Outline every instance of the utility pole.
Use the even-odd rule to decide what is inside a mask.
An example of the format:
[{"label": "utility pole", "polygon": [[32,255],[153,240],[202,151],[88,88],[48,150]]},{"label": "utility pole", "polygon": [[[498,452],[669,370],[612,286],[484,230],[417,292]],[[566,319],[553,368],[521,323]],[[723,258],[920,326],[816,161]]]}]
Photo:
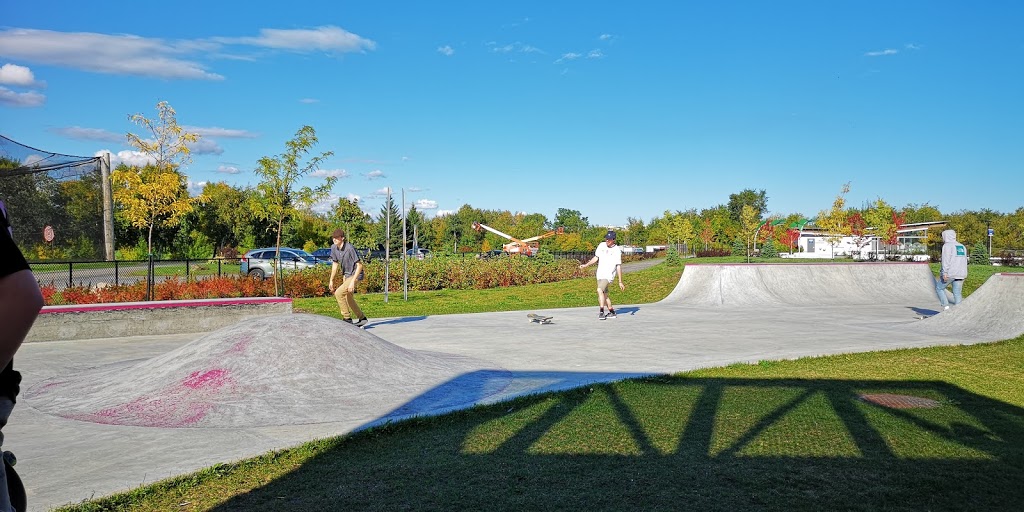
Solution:
[{"label": "utility pole", "polygon": [[407,233],[405,192],[403,187],[402,192],[402,243],[403,275],[403,297],[406,302],[408,299],[408,250],[406,246],[407,240]]},{"label": "utility pole", "polygon": [[388,304],[389,290],[390,243],[391,225],[390,219],[391,199],[391,189],[389,185],[387,188],[386,211],[386,229],[385,254],[384,302]]}]

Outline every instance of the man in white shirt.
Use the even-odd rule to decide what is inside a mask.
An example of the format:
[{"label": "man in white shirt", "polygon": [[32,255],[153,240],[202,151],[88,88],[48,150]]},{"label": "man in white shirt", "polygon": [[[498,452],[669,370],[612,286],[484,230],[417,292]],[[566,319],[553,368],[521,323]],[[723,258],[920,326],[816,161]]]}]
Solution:
[{"label": "man in white shirt", "polygon": [[[610,229],[605,236],[605,241],[598,245],[595,251],[595,255],[589,262],[579,265],[581,269],[598,262],[596,275],[598,282],[597,290],[599,303],[599,320],[617,317],[608,294],[608,287],[612,280],[617,277],[620,290],[625,289],[622,279],[621,268],[621,247],[616,245],[616,233]],[[607,307],[607,314],[604,312]]]}]

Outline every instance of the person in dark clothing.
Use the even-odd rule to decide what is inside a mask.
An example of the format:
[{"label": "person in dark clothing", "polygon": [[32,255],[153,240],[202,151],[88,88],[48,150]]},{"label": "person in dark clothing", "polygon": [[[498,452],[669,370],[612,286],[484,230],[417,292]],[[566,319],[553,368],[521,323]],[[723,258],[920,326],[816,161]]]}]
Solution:
[{"label": "person in dark clothing", "polygon": [[[3,369],[0,373],[0,448],[3,443],[2,429],[6,424],[15,404],[21,381],[21,374],[13,369],[13,357],[20,347],[43,305],[43,299],[38,284],[25,259],[12,238],[13,233],[4,203],[0,200],[0,365]],[[0,471],[0,512],[13,510],[7,486],[7,476],[5,471]]]},{"label": "person in dark clothing", "polygon": [[[330,249],[330,257],[332,264],[329,282],[329,290],[335,294],[344,322],[353,323],[353,316],[355,320],[354,325],[361,327],[366,325],[367,319],[359,307],[354,297],[358,280],[362,278],[363,265],[352,243],[346,243],[344,230],[336,229],[332,234],[333,244]],[[334,282],[339,269],[342,273],[342,284],[335,289]]]}]

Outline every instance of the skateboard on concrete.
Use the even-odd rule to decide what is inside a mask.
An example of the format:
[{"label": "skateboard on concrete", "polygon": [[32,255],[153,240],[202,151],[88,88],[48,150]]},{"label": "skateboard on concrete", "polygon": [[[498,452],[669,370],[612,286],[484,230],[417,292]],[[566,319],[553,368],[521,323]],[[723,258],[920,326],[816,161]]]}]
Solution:
[{"label": "skateboard on concrete", "polygon": [[3,468],[6,474],[6,481],[11,505],[15,510],[20,511],[27,510],[27,497],[23,483],[14,468],[17,460],[13,453],[9,451],[2,452]]},{"label": "skateboard on concrete", "polygon": [[554,322],[552,322],[553,316],[545,316],[534,313],[531,313],[527,315],[531,323],[546,324],[550,324]]}]

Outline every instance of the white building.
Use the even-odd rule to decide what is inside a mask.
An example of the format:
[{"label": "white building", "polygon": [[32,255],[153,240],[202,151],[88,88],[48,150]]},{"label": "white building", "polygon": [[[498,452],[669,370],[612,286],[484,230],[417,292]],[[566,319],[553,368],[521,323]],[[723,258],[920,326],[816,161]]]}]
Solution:
[{"label": "white building", "polygon": [[[801,229],[798,241],[798,252],[785,256],[793,258],[817,258],[830,259],[836,257],[852,257],[856,259],[884,259],[885,248],[877,236],[867,235],[859,240],[852,236],[843,236],[833,245],[829,238],[829,234],[816,227],[810,226]],[[945,226],[946,221],[932,221],[906,224],[898,231],[896,254],[918,261],[928,261],[926,241],[928,228]]]}]

